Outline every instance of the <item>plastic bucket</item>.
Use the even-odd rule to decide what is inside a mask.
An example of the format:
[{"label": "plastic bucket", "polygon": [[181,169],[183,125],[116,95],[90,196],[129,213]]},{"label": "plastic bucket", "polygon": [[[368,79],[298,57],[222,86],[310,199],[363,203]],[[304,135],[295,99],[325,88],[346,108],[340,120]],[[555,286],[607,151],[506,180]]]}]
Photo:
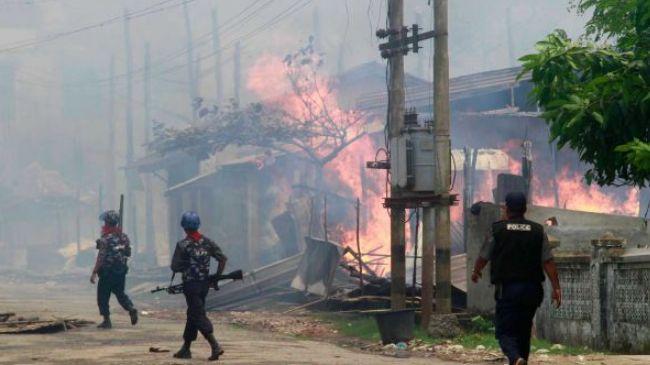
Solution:
[{"label": "plastic bucket", "polygon": [[412,340],[414,336],[413,334],[415,323],[415,309],[404,309],[406,310],[390,311],[382,311],[374,313],[375,319],[378,326],[383,345],[393,343],[406,342]]}]

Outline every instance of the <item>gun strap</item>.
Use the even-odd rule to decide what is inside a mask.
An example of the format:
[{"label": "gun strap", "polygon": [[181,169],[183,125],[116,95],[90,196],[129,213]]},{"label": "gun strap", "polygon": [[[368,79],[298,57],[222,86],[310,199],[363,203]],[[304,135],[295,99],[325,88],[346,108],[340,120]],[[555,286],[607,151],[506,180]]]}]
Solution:
[{"label": "gun strap", "polygon": [[170,288],[173,284],[173,281],[175,277],[176,272],[172,272],[174,273],[172,274],[169,286]]}]

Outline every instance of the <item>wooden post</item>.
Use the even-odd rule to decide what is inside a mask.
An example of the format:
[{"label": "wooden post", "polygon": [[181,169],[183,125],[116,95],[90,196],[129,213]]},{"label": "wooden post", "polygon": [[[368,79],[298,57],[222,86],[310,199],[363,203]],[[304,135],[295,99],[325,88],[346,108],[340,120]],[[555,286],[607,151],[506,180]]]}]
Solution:
[{"label": "wooden post", "polygon": [[[186,46],[188,82],[189,86],[189,92],[190,104],[192,104],[198,95],[196,84],[194,69],[194,58],[193,47],[192,34],[191,23],[189,14],[189,10],[187,2],[183,2],[183,10],[185,23],[186,37]],[[194,112],[192,120],[195,120]]]},{"label": "wooden post", "polygon": [[[436,120],[435,127],[436,142],[438,159],[440,163],[441,178],[439,188],[441,192],[447,192],[451,184],[451,157],[450,124],[449,81],[448,28],[448,0],[434,0],[435,33],[434,78],[434,112]],[[441,313],[451,313],[451,274],[450,259],[451,239],[450,206],[438,206],[436,210],[435,220],[436,238],[436,312]]]},{"label": "wooden post", "polygon": [[211,12],[212,26],[212,45],[214,56],[215,67],[214,72],[217,104],[220,105],[223,101],[223,90],[222,69],[221,71],[222,63],[220,39],[218,29],[218,18],[216,9],[213,8]]},{"label": "wooden post", "polygon": [[558,174],[558,167],[557,144],[554,142],[550,144],[552,158],[553,168],[553,180],[554,198],[554,202],[555,208],[559,208],[560,206],[559,185],[557,176]]},{"label": "wooden post", "polygon": [[247,236],[250,269],[256,269],[259,265],[258,249],[260,238],[258,233],[259,221],[259,217],[258,213],[259,209],[259,188],[256,168],[248,171],[246,201],[245,205],[247,220]]},{"label": "wooden post", "polygon": [[325,193],[323,196],[324,203],[323,218],[324,240],[328,242],[328,224],[327,217],[328,219],[327,204],[327,196]]},{"label": "wooden post", "polygon": [[124,31],[127,85],[127,90],[125,103],[127,151],[126,156],[126,163],[127,169],[125,169],[126,185],[127,195],[126,193],[128,222],[127,230],[131,235],[131,240],[133,243],[133,258],[135,259],[139,251],[139,246],[138,242],[135,197],[131,173],[129,170],[134,159],[133,120],[133,68],[132,47],[130,33],[130,20],[128,10],[124,9]]},{"label": "wooden post", "polygon": [[239,105],[240,101],[241,85],[240,87],[241,79],[241,44],[238,40],[235,45],[234,54],[234,99],[236,104]]},{"label": "wooden post", "polygon": [[434,208],[424,206],[422,218],[423,229],[422,250],[422,277],[421,308],[422,314],[421,321],[421,325],[424,330],[427,330],[430,322],[430,318],[433,311],[433,285],[434,279],[433,275],[434,271],[435,220],[434,217]]},{"label": "wooden post", "polygon": [[109,96],[107,117],[108,131],[108,142],[107,165],[107,178],[106,182],[107,190],[106,199],[114,205],[116,198],[116,190],[115,186],[116,182],[115,159],[116,152],[115,143],[115,82],[115,63],[114,56],[111,55],[109,69]]},{"label": "wooden post", "polygon": [[[147,173],[144,176],[145,202],[145,247],[147,260],[152,264],[157,264],[157,251],[155,245],[155,237],[153,211],[153,195],[151,174]],[[151,101],[151,72],[150,49],[149,43],[145,43],[144,78],[144,145],[149,146],[152,130]]]},{"label": "wooden post", "polygon": [[361,294],[363,295],[364,288],[363,271],[363,266],[362,253],[360,245],[360,200],[361,199],[357,198],[356,203],[356,241],[357,247],[358,259],[360,278],[360,286]]},{"label": "wooden post", "polygon": [[414,228],[412,240],[414,247],[413,261],[412,284],[415,293],[417,281],[417,270],[418,248],[418,236],[420,220],[420,208],[415,208],[415,220],[414,224],[415,228]]},{"label": "wooden post", "polygon": [[[391,306],[392,310],[400,310],[405,308],[406,304],[405,291],[406,293],[405,242],[405,207],[393,206],[391,210]],[[405,101],[404,78],[404,58],[402,52],[398,52],[389,59],[389,101],[390,109],[388,113],[389,129],[389,137],[391,141],[400,136],[404,121]],[[390,36],[394,40],[401,40],[402,34],[404,4],[404,0],[390,0],[388,7],[389,28],[398,31],[396,35]],[[401,192],[399,187],[394,184],[391,188],[391,198],[399,197]]]}]

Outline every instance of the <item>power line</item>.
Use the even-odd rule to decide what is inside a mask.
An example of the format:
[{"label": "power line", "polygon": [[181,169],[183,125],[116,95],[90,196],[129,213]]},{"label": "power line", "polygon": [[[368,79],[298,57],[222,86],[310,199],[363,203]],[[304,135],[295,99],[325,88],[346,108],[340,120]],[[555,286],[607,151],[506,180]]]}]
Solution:
[{"label": "power line", "polygon": [[[235,16],[230,18],[216,29],[219,30],[232,23],[237,22],[237,27],[241,27],[255,15],[276,0],[268,0],[256,9],[253,9],[257,4],[263,3],[261,0],[257,0],[243,9]],[[161,67],[167,63],[183,56],[187,54],[188,50],[186,45],[182,48],[172,52],[164,56],[156,62],[152,62],[151,67],[152,71]],[[209,43],[211,35],[211,31],[196,38],[196,44],[194,48],[198,50],[202,46]],[[100,86],[105,86],[112,78],[104,78],[88,82],[75,83],[67,86],[84,86],[91,83]],[[124,79],[130,75],[139,74],[144,71],[144,67],[138,67],[130,73],[127,72],[113,76],[113,80]],[[175,66],[171,66],[172,71],[187,66],[187,63]],[[243,19],[237,19],[251,9],[254,10]],[[220,50],[226,49],[226,47],[222,47]],[[229,29],[235,29],[233,26]],[[217,54],[214,51],[212,55]],[[164,71],[169,70],[169,68],[164,70]]]},{"label": "power line", "polygon": [[[124,15],[117,15],[102,21],[66,31],[52,34],[42,38],[35,38],[11,43],[0,49],[0,53],[6,53],[30,47],[34,47],[43,44],[49,43],[64,37],[103,27],[121,21],[124,17]],[[179,3],[167,6],[164,5],[178,0],[164,0],[155,4],[134,12],[128,13],[127,16],[129,19],[133,19],[164,11],[171,8],[196,1],[197,0],[184,0]]]}]

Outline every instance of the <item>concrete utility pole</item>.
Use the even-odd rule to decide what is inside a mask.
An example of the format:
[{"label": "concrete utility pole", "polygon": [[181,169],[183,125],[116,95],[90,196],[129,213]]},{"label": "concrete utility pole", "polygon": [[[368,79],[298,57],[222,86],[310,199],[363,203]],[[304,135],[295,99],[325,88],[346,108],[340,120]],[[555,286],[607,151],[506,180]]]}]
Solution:
[{"label": "concrete utility pole", "polygon": [[233,97],[237,105],[240,103],[240,99],[241,85],[240,87],[241,79],[241,44],[238,40],[235,45],[234,54],[234,95]]},{"label": "concrete utility pole", "polygon": [[[440,192],[448,192],[451,184],[451,156],[450,123],[449,78],[448,33],[448,0],[434,0],[435,45],[434,56],[434,95],[435,137],[440,173]],[[436,275],[436,312],[441,313],[451,313],[451,285],[450,254],[451,242],[450,207],[446,205],[436,207],[435,221],[436,265],[435,269]]]},{"label": "concrete utility pole", "polygon": [[[405,309],[406,274],[405,259],[406,252],[405,243],[405,208],[401,206],[393,206],[391,210],[391,309],[396,310]],[[388,112],[389,139],[393,140],[399,137],[404,126],[405,99],[404,78],[404,55],[398,52],[388,59],[389,65],[389,102],[390,108]],[[391,35],[389,40],[401,41],[402,37],[404,6],[403,0],[390,0],[388,8],[389,30],[397,30],[396,34]],[[394,183],[391,187],[391,198],[401,196],[401,189]]]},{"label": "concrete utility pole", "polygon": [[198,92],[196,84],[194,69],[193,44],[192,40],[192,36],[191,23],[189,13],[188,3],[184,1],[183,6],[183,11],[185,20],[185,24],[187,39],[186,45],[187,51],[187,66],[189,90],[190,103],[193,103],[197,96],[198,96]]},{"label": "concrete utility pole", "polygon": [[[417,65],[416,74],[420,77],[426,80],[428,80],[428,75],[425,74],[424,62],[423,61],[424,58],[421,56],[417,58]],[[423,25],[422,16],[419,10],[416,14],[416,24],[421,25]]]},{"label": "concrete utility pole", "polygon": [[116,201],[115,188],[116,181],[115,166],[115,156],[116,152],[115,143],[115,84],[114,80],[115,76],[115,63],[114,56],[111,55],[109,69],[109,96],[107,117],[108,125],[108,142],[107,165],[108,165],[106,181],[107,191],[106,197],[109,203],[109,207],[113,207]]},{"label": "concrete utility pole", "polygon": [[[128,10],[124,9],[124,16],[125,55],[126,61],[127,87],[127,93],[125,102],[126,130],[127,146],[126,163],[127,167],[130,167],[134,159],[133,121],[133,68],[132,47],[130,35],[130,20]],[[134,244],[134,258],[138,252],[138,245],[136,221],[136,208],[134,202],[134,189],[129,168],[127,168],[125,173],[126,177],[126,185],[127,191],[126,198],[128,221],[128,230],[132,237]]]},{"label": "concrete utility pole", "polygon": [[218,20],[217,13],[216,9],[212,9],[211,13],[212,23],[212,44],[215,64],[214,73],[216,90],[216,94],[217,104],[221,104],[223,101],[223,87],[222,72],[221,68],[222,64],[220,39],[218,29]]},{"label": "concrete utility pole", "polygon": [[[144,175],[145,203],[145,215],[146,219],[145,230],[145,242],[147,254],[147,259],[151,263],[155,265],[157,261],[155,245],[155,238],[153,218],[153,198],[151,174],[148,173]],[[144,143],[146,147],[149,144],[152,131],[151,100],[151,72],[150,45],[147,41],[145,45],[144,74]]]}]

